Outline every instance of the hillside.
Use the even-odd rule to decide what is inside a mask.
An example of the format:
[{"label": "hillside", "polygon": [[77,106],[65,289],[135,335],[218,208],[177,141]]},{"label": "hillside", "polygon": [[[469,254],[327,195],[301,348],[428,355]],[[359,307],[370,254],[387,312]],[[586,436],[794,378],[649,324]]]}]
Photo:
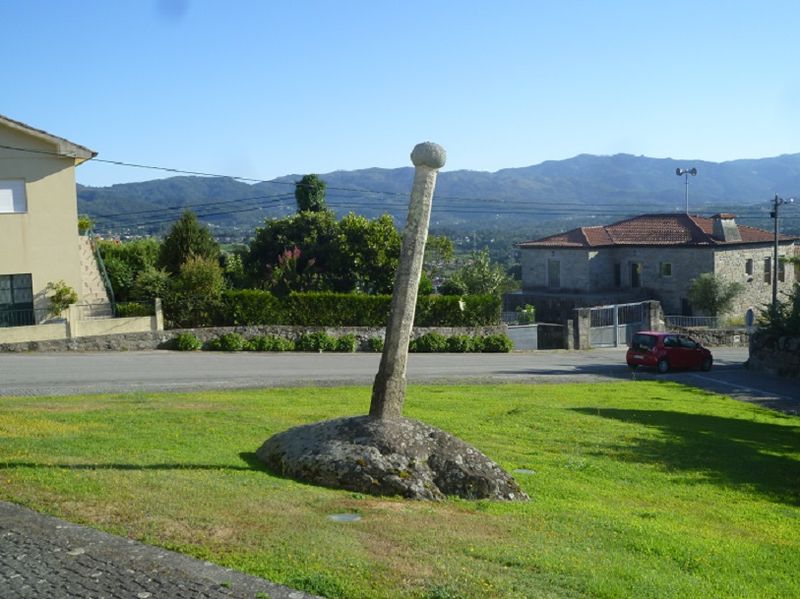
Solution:
[{"label": "hillside", "polygon": [[[528,226],[550,230],[594,222],[610,222],[645,212],[684,211],[684,178],[675,176],[676,167],[697,167],[699,174],[690,178],[690,212],[728,211],[736,213],[742,223],[769,228],[769,200],[778,192],[787,196],[800,191],[800,154],[717,163],[700,161],[660,159],[620,154],[612,156],[580,155],[566,160],[549,161],[533,166],[488,172],[462,170],[441,172],[438,180],[431,227],[453,230],[504,229]],[[271,181],[252,185],[228,178],[184,176],[103,187],[78,186],[79,211],[95,218],[98,230],[157,233],[176,219],[183,207],[189,207],[220,231],[246,236],[267,218],[294,213],[294,183],[302,174],[291,174]],[[320,174],[328,186],[328,203],[339,215],[351,211],[373,217],[388,211],[400,224],[404,221],[413,174],[412,167],[392,169],[373,168]],[[800,217],[786,211],[784,229],[796,231]]]}]

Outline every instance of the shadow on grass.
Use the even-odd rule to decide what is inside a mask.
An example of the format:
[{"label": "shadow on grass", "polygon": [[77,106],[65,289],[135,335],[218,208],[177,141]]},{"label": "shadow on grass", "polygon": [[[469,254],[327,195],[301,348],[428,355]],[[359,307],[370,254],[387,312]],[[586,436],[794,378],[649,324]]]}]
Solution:
[{"label": "shadow on grass", "polygon": [[595,416],[657,428],[664,434],[658,438],[636,438],[630,444],[610,446],[610,453],[623,461],[663,465],[667,470],[702,473],[710,483],[729,487],[750,489],[773,500],[792,505],[800,505],[800,427],[790,425],[784,426],[769,423],[714,416],[665,411],[584,408],[575,408],[574,411],[591,416]]},{"label": "shadow on grass", "polygon": [[163,470],[208,471],[259,471],[268,472],[267,467],[259,460],[254,452],[243,452],[238,455],[247,465],[241,466],[226,464],[163,463],[147,464],[96,463],[92,464],[66,463],[5,462],[0,462],[0,470],[7,470],[21,468],[45,468],[79,470],[111,470],[134,471]]}]

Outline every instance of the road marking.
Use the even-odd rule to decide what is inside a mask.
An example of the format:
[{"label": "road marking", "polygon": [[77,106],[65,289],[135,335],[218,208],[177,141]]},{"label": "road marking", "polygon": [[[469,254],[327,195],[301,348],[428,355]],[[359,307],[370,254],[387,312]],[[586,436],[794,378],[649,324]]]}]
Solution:
[{"label": "road marking", "polygon": [[794,398],[777,394],[772,392],[745,386],[706,376],[694,374],[691,374],[692,377],[703,380],[724,385],[750,393],[756,393],[783,400],[793,400]]}]

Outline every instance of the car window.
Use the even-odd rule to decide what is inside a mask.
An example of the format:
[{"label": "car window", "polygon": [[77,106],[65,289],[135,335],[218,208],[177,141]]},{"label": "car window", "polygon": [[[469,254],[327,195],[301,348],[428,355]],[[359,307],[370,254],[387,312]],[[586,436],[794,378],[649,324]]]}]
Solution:
[{"label": "car window", "polygon": [[697,345],[697,342],[688,337],[683,336],[681,337],[680,338],[680,343],[682,347],[692,349],[696,349]]},{"label": "car window", "polygon": [[667,347],[678,347],[679,343],[677,338],[673,336],[668,336],[664,338],[664,346]]},{"label": "car window", "polygon": [[632,339],[631,344],[632,349],[644,349],[648,350],[654,348],[657,340],[655,336],[649,335],[635,334]]}]

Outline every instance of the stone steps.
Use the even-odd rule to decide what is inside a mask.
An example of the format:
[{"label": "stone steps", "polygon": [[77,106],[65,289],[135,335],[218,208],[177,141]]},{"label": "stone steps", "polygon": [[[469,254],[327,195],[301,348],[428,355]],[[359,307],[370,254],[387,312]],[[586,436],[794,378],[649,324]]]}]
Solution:
[{"label": "stone steps", "polygon": [[113,318],[113,312],[99,268],[92,248],[91,241],[88,237],[79,237],[79,249],[82,283],[80,297],[83,318]]}]

